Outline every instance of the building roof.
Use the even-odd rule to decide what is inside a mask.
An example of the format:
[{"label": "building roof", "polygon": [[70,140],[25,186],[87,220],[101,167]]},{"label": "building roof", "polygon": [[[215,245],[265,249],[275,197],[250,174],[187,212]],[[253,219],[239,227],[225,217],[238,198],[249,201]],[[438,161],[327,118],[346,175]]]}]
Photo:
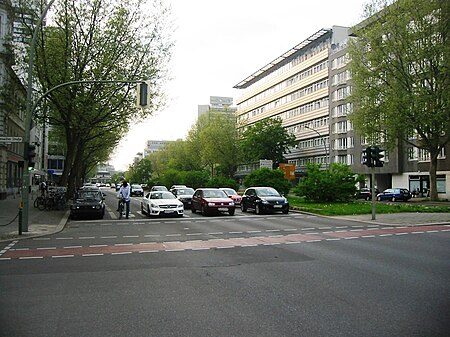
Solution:
[{"label": "building roof", "polygon": [[285,64],[286,60],[290,58],[294,54],[304,49],[309,46],[312,42],[316,41],[324,35],[331,32],[331,29],[321,29],[303,41],[280,56],[257,71],[245,79],[234,86],[233,88],[240,89],[244,89],[246,88],[260,79]]}]

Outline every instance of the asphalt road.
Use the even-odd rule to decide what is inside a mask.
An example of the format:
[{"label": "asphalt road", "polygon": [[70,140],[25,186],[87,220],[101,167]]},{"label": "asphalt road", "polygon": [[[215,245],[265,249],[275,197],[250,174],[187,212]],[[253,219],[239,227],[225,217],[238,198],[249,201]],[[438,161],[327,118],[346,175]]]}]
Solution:
[{"label": "asphalt road", "polygon": [[[132,219],[117,221],[112,210],[103,220],[70,221],[63,232],[54,235],[12,243],[0,260],[0,336],[218,336],[447,336],[450,329],[450,263],[449,226],[396,227],[382,226],[291,213],[259,216],[238,211],[235,216],[204,217],[188,211],[183,219],[173,218],[149,219],[139,214],[136,198],[132,206]],[[114,210],[114,201],[111,192],[107,199],[108,208]]]}]

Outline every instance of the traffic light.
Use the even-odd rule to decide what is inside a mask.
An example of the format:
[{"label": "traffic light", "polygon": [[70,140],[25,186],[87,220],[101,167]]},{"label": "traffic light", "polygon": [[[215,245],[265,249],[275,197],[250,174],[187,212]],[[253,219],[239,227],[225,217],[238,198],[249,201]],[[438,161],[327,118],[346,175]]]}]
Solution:
[{"label": "traffic light", "polygon": [[372,148],[372,150],[373,166],[376,167],[383,167],[384,163],[384,159],[383,161],[384,155],[384,151],[377,146],[376,146]]},{"label": "traffic light", "polygon": [[369,167],[373,167],[372,154],[371,147],[368,147],[362,150],[362,164],[367,166]]},{"label": "traffic light", "polygon": [[33,169],[35,165],[34,159],[36,156],[36,145],[27,143],[27,152],[26,154],[28,162],[28,168],[30,171],[30,168]]},{"label": "traffic light", "polygon": [[147,83],[143,81],[143,82],[137,84],[137,103],[139,107],[144,107],[148,105],[148,85]]}]

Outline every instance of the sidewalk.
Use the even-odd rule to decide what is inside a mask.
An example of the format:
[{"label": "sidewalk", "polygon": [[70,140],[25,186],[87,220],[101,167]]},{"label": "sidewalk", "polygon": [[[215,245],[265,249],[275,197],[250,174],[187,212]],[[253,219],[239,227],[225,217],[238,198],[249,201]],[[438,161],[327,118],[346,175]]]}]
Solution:
[{"label": "sidewalk", "polygon": [[19,209],[21,198],[19,195],[10,195],[5,199],[0,201],[0,241],[9,241],[13,239],[20,239],[55,233],[61,231],[66,224],[69,216],[69,211],[65,210],[59,211],[55,210],[47,211],[48,210],[41,211],[33,206],[34,199],[36,196],[33,192],[30,197],[28,212],[28,231],[22,231],[22,235],[19,235]]}]

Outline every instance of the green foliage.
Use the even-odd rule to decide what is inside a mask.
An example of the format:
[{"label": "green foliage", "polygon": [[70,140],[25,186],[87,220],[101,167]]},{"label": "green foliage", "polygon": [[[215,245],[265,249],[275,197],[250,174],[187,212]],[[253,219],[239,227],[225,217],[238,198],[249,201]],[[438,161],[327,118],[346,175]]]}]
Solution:
[{"label": "green foliage", "polygon": [[[169,11],[162,2],[155,0],[151,9],[139,0],[116,1],[112,0],[83,0],[81,1],[56,1],[52,7],[53,15],[50,25],[46,25],[39,37],[36,48],[34,71],[41,93],[48,92],[44,98],[47,109],[42,109],[40,104],[34,115],[38,120],[48,122],[53,130],[57,130],[61,135],[66,147],[66,161],[60,183],[72,190],[82,171],[88,172],[91,166],[105,160],[119,141],[127,132],[131,124],[150,115],[164,104],[163,86],[166,78],[166,67],[172,45],[167,27]],[[150,104],[144,109],[135,109],[136,95],[134,80],[148,79],[152,84],[149,88],[151,95]],[[81,82],[76,84],[61,85],[73,81]]]},{"label": "green foliage", "polygon": [[209,179],[209,174],[205,171],[186,171],[182,172],[182,183],[186,185],[195,189],[199,187],[201,187],[205,186],[205,185]]},{"label": "green foliage", "polygon": [[239,185],[233,178],[229,178],[221,176],[211,178],[207,183],[205,187],[212,187],[217,188],[224,187],[228,187],[238,191],[239,187]]},{"label": "green foliage", "polygon": [[430,156],[430,187],[432,200],[437,200],[436,178],[437,158],[442,149],[450,140],[450,110],[449,65],[450,45],[449,40],[450,2],[439,0],[434,1],[412,0],[374,0],[366,6],[366,15],[369,19],[351,29],[357,37],[349,45],[350,65],[353,84],[350,100],[353,104],[353,112],[348,115],[356,131],[367,139],[373,145],[384,143],[383,147],[390,149],[397,147],[399,140],[429,152]]},{"label": "green foliage", "polygon": [[307,167],[306,175],[300,179],[299,183],[294,189],[295,195],[304,196],[306,200],[311,201],[325,202],[346,201],[353,199],[356,191],[356,183],[355,174],[351,171],[349,166],[337,163],[333,163],[328,170],[320,170],[320,165],[309,163]]},{"label": "green foliage", "polygon": [[201,187],[205,186],[207,181],[209,180],[209,176],[207,172],[203,171],[181,171],[173,169],[168,169],[160,178],[159,180],[163,186],[164,185],[170,188],[170,186],[178,184],[183,184],[190,187],[195,188]]},{"label": "green foliage", "polygon": [[152,174],[152,165],[150,160],[145,158],[131,166],[128,172],[128,179],[132,182],[149,184]]},{"label": "green foliage", "polygon": [[291,187],[291,183],[284,177],[284,173],[278,169],[274,170],[266,168],[262,168],[256,170],[252,172],[247,176],[245,178],[243,183],[245,187],[262,186],[272,187],[284,195],[288,194]]},{"label": "green foliage", "polygon": [[283,127],[281,119],[277,118],[273,119],[269,118],[258,122],[246,129],[242,134],[242,139],[240,145],[244,160],[248,162],[256,161],[262,159],[272,160],[276,163],[280,163],[284,161],[284,153],[288,153],[290,148],[296,145],[295,136],[289,133],[286,128]]}]

